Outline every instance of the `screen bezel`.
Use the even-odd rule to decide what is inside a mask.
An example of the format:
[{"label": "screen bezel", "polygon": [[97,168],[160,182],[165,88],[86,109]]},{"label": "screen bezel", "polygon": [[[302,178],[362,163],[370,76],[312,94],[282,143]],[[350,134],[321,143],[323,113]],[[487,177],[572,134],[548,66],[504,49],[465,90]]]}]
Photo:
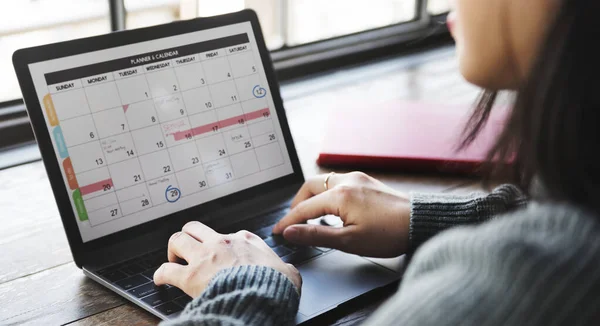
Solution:
[{"label": "screen bezel", "polygon": [[[43,160],[73,256],[75,262],[80,268],[85,262],[86,254],[110,246],[147,234],[174,224],[183,225],[192,215],[196,217],[236,203],[245,202],[253,198],[274,192],[286,186],[303,183],[304,179],[287,120],[269,51],[267,50],[256,13],[252,10],[247,9],[234,13],[204,18],[198,18],[139,29],[116,32],[109,34],[40,46],[17,50],[13,55],[13,62],[29,117]],[[283,135],[293,169],[293,173],[257,186],[246,189],[209,202],[198,205],[94,240],[83,242],[69,198],[69,193],[64,182],[59,161],[56,155],[28,66],[28,64],[69,56],[193,32],[240,23],[250,21],[256,41]]]}]

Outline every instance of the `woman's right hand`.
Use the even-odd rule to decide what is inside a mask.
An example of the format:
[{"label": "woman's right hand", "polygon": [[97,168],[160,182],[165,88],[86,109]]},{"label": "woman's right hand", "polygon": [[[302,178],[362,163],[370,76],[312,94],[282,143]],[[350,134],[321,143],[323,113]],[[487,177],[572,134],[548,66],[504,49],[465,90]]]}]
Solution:
[{"label": "woman's right hand", "polygon": [[[408,196],[391,189],[379,181],[361,172],[353,172],[345,174],[332,174],[327,182],[328,190],[324,186],[325,175],[312,178],[306,181],[292,202],[291,211],[273,228],[273,233],[282,234],[286,240],[297,244],[326,247],[337,249],[347,252],[370,257],[396,257],[406,252],[408,245],[408,234],[410,215],[410,204]],[[340,228],[321,225],[298,224],[329,214],[339,216],[345,224]]]}]

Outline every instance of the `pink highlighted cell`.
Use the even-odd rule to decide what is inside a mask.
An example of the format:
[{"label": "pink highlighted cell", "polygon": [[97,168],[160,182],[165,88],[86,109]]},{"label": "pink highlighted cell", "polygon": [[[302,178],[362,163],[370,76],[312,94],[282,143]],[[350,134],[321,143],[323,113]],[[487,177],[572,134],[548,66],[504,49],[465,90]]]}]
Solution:
[{"label": "pink highlighted cell", "polygon": [[245,117],[246,121],[254,120],[263,117],[269,117],[270,115],[270,110],[269,108],[265,108],[260,110],[255,111],[245,114]]},{"label": "pink highlighted cell", "polygon": [[245,114],[218,121],[217,122],[193,128],[190,130],[186,130],[173,133],[174,140],[177,141],[187,138],[191,134],[195,136],[211,132],[216,131],[215,128],[224,128],[238,124],[242,124],[247,122],[253,120],[264,117],[270,117],[270,108],[265,108],[260,110],[255,111]]},{"label": "pink highlighted cell", "polygon": [[80,190],[82,196],[100,191],[105,192],[112,190],[114,186],[113,183],[112,179],[107,179],[98,182],[81,187]]},{"label": "pink highlighted cell", "polygon": [[245,115],[240,115],[238,116],[237,116],[219,121],[219,126],[220,128],[224,128],[238,124],[244,124],[246,120],[244,116]]}]

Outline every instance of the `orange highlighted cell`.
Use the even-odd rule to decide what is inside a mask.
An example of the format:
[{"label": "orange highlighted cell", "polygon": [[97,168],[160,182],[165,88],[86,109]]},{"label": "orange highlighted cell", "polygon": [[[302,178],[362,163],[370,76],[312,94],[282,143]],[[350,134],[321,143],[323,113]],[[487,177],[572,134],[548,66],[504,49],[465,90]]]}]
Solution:
[{"label": "orange highlighted cell", "polygon": [[74,190],[79,188],[75,173],[72,164],[70,157],[67,157],[63,162],[63,167],[66,174],[69,186],[71,190]]},{"label": "orange highlighted cell", "polygon": [[51,126],[57,126],[59,123],[54,106],[52,99],[50,94],[46,94],[43,99],[44,105],[48,119]]}]

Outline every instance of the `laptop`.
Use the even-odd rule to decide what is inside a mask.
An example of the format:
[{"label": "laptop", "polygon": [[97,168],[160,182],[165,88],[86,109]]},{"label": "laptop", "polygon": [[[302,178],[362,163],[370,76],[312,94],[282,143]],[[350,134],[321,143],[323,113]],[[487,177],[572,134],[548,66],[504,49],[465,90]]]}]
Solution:
[{"label": "laptop", "polygon": [[288,211],[291,199],[304,181],[302,172],[286,118],[275,75],[256,14],[248,9],[237,13],[185,21],[19,50],[12,57],[30,119],[59,210],[75,263],[90,278],[163,320],[176,317],[192,298],[174,286],[154,286],[152,279],[154,271],[165,261],[168,238],[188,221],[199,220],[222,234],[244,229],[257,233],[284,261],[294,264],[303,276],[302,296],[296,322],[302,323],[322,314],[355,297],[398,280],[400,273],[373,260],[328,249],[297,246],[271,234],[271,228]]}]

